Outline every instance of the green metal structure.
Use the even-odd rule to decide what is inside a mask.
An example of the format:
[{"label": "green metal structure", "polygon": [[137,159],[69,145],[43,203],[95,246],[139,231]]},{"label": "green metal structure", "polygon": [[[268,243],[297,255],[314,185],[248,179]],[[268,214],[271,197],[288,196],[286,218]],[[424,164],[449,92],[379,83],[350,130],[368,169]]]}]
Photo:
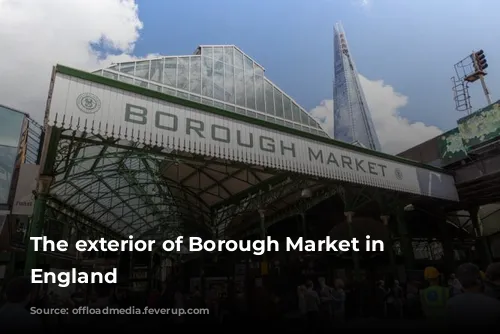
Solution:
[{"label": "green metal structure", "polygon": [[[64,88],[61,80],[74,80],[70,85],[87,84],[90,92],[82,100],[80,95],[76,100],[89,110],[102,108],[113,99],[91,100],[102,89],[108,89],[112,92],[125,92],[139,98],[166,103],[170,106],[203,112],[206,117],[223,117],[226,122],[236,121],[277,134],[288,135],[303,141],[309,140],[341,150],[387,162],[387,170],[395,168],[394,182],[404,179],[399,166],[428,174],[431,183],[433,175],[453,179],[443,170],[337,141],[331,139],[165,94],[58,65],[54,70],[47,109],[46,134],[42,155],[33,219],[29,233],[33,237],[42,235],[48,219],[64,216],[65,221],[77,227],[90,237],[91,232],[104,238],[124,238],[130,235],[141,238],[165,240],[181,235],[195,235],[207,238],[228,238],[243,227],[247,235],[258,231],[263,232],[274,223],[294,215],[300,215],[323,200],[334,195],[341,195],[346,205],[346,213],[357,211],[365,201],[379,200],[382,214],[397,216],[403,206],[425,196],[431,195],[431,187],[419,194],[405,192],[396,187],[384,189],[384,182],[379,182],[380,187],[369,186],[369,176],[352,177],[348,173],[341,179],[314,176],[312,171],[270,167],[248,162],[223,154],[201,154],[191,148],[177,149],[164,145],[138,128],[119,129],[120,124],[105,123],[97,117],[76,123],[75,117],[57,109],[56,97]],[[27,252],[26,273],[37,266],[36,253],[31,242]],[[304,188],[310,192],[310,196],[303,196]],[[68,99],[74,95],[68,90]],[[192,145],[184,141],[184,146]]]}]

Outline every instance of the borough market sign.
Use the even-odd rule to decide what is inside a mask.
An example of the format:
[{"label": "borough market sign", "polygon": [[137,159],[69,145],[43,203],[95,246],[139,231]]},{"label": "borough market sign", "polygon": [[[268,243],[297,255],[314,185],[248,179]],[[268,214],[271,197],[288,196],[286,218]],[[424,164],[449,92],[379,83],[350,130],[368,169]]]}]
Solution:
[{"label": "borough market sign", "polygon": [[279,130],[260,124],[255,124],[233,117],[210,112],[178,104],[160,96],[156,98],[135,93],[136,87],[120,84],[120,88],[114,87],[112,80],[107,84],[100,83],[101,79],[85,73],[86,81],[71,74],[84,73],[64,67],[66,73],[55,72],[47,117],[49,125],[81,131],[89,131],[118,139],[125,139],[150,145],[155,145],[176,150],[315,176],[345,181],[377,187],[452,200],[458,199],[452,176],[429,169],[398,161],[394,158],[371,155],[369,151],[361,151],[337,146],[333,140],[328,144],[322,140],[302,137],[295,132],[291,133],[285,128]]}]

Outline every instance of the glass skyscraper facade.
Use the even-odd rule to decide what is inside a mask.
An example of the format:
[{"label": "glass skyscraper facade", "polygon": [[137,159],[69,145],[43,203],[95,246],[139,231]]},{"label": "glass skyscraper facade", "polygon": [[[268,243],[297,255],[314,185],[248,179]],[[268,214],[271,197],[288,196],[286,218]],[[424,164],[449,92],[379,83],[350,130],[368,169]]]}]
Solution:
[{"label": "glass skyscraper facade", "polygon": [[322,136],[328,137],[317,121],[302,107],[265,77],[264,68],[234,45],[206,45],[198,47],[193,55],[183,56],[167,56],[151,59],[113,64],[106,68],[93,72],[103,76],[200,103],[307,132]]},{"label": "glass skyscraper facade", "polygon": [[349,51],[345,33],[341,24],[337,23],[334,29],[334,72],[335,76],[334,85],[334,138],[341,141],[358,145],[374,150],[381,151],[379,140],[372,119],[369,108],[359,81],[358,73],[353,60]]},{"label": "glass skyscraper facade", "polygon": [[9,196],[11,188],[11,184],[13,176],[20,144],[22,131],[27,118],[25,114],[16,110],[0,105],[0,209],[8,204]]}]

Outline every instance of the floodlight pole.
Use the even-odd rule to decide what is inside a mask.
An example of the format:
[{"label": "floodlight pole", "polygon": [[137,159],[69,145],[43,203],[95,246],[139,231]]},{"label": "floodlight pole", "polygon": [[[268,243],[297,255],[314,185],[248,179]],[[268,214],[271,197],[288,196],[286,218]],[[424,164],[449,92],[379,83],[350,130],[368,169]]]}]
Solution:
[{"label": "floodlight pole", "polygon": [[483,90],[484,93],[487,100],[488,105],[491,105],[492,103],[492,101],[489,92],[488,88],[487,88],[485,80],[483,75],[480,75],[480,79]]}]

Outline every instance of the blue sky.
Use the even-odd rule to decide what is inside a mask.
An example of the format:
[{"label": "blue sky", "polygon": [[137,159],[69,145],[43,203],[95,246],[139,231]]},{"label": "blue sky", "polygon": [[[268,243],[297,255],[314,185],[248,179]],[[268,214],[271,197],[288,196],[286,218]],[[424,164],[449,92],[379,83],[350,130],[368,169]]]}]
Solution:
[{"label": "blue sky", "polygon": [[[490,65],[487,80],[494,101],[500,86],[499,65],[494,62],[500,58],[500,45],[498,41],[500,0],[190,0],[176,1],[154,0],[70,0],[62,7],[60,0],[0,0],[0,43],[5,51],[0,65],[0,103],[27,112],[42,121],[52,65],[59,63],[83,69],[94,70],[110,63],[144,57],[150,54],[176,55],[191,54],[199,44],[235,44],[267,69],[265,75],[331,129],[333,64],[333,24],[342,20],[358,70],[365,79],[361,80],[372,112],[379,137],[386,152],[394,153],[410,147],[456,126],[456,120],[465,115],[455,111],[450,79],[454,74],[453,65],[476,49],[484,48]],[[486,105],[478,83],[471,88],[474,108]],[[113,51],[101,48],[98,53],[93,47],[103,40],[114,46]]]},{"label": "blue sky", "polygon": [[[267,76],[309,110],[321,100],[332,98],[332,24],[342,20],[359,72],[371,80],[382,80],[410,98],[408,105],[401,110],[402,115],[413,121],[420,121],[446,129],[456,126],[456,119],[462,115],[454,110],[450,78],[454,74],[453,65],[473,49],[484,48],[490,61],[492,74],[487,80],[493,93],[499,84],[499,80],[494,80],[495,66],[491,61],[500,57],[500,48],[494,24],[500,5],[493,0],[456,0],[452,1],[442,0],[371,0],[367,6],[362,6],[363,1],[337,0],[237,0],[191,0],[181,1],[139,0],[139,16],[145,24],[134,54],[143,55],[150,53],[175,54],[191,53],[198,44],[235,44],[263,65],[267,71]],[[484,106],[484,98],[477,89],[473,89],[475,106]],[[479,21],[472,24],[467,23],[475,20]]]}]

